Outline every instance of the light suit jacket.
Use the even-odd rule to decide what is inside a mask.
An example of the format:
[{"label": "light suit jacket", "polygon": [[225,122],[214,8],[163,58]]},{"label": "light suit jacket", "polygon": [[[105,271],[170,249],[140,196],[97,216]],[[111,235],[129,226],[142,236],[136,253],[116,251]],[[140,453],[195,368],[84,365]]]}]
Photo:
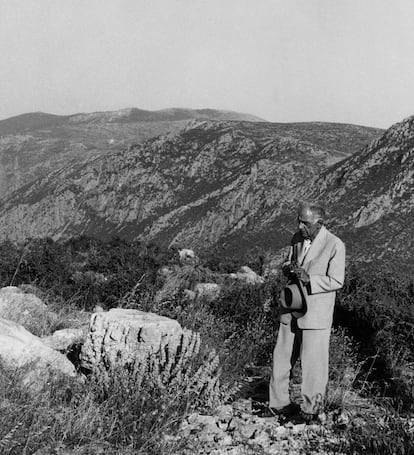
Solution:
[{"label": "light suit jacket", "polygon": [[[342,287],[344,282],[345,266],[345,245],[341,240],[322,226],[312,243],[305,257],[303,257],[303,239],[300,233],[297,233],[293,236],[288,256],[283,266],[296,262],[298,266],[303,267],[310,277],[310,282],[306,287],[308,293],[306,313],[297,319],[298,327],[302,329],[320,329],[331,328],[332,322],[336,291]],[[289,323],[292,317],[291,313],[282,313],[280,320],[283,323]]]}]

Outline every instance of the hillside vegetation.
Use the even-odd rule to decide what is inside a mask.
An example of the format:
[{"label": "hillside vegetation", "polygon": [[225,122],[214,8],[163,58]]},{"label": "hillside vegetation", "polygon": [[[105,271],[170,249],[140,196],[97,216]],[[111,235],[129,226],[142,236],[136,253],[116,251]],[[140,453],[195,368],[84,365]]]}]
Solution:
[{"label": "hillside vegetation", "polygon": [[[19,247],[6,242],[0,245],[0,285],[30,285],[61,317],[49,330],[65,327],[77,313],[90,311],[96,306],[134,308],[176,318],[185,328],[200,332],[203,348],[193,368],[209,364],[209,351],[219,354],[220,388],[219,405],[241,396],[265,400],[260,384],[246,381],[252,371],[261,371],[262,378],[267,382],[272,350],[276,339],[277,307],[274,302],[283,280],[277,276],[268,276],[263,284],[251,285],[230,280],[226,273],[237,269],[240,264],[248,264],[258,272],[262,270],[263,260],[254,257],[235,260],[212,254],[191,265],[180,265],[175,250],[115,238],[108,243],[83,237],[61,242],[46,239],[29,241]],[[413,365],[414,340],[412,328],[414,287],[412,283],[403,283],[376,271],[353,266],[348,269],[346,283],[338,297],[331,351],[331,371],[327,407],[333,412],[346,410],[351,415],[358,415],[358,424],[338,428],[340,437],[330,449],[346,453],[412,453],[412,435],[404,423],[404,413],[413,410]],[[0,370],[2,408],[0,419],[0,445],[5,453],[20,454],[23,446],[28,454],[40,447],[82,447],[93,451],[105,449],[109,453],[182,453],[178,444],[165,439],[164,434],[175,434],[182,419],[195,410],[212,411],[211,395],[194,395],[186,392],[185,381],[163,389],[147,379],[139,387],[131,383],[131,378],[118,372],[105,383],[92,376],[85,385],[64,384],[33,401],[22,391],[13,386],[7,371]],[[189,300],[185,290],[205,281],[220,283],[222,291],[216,300]],[[164,267],[174,271],[174,285],[163,298],[156,298],[165,284]],[[364,415],[365,400],[377,403],[378,408],[369,408]]]}]

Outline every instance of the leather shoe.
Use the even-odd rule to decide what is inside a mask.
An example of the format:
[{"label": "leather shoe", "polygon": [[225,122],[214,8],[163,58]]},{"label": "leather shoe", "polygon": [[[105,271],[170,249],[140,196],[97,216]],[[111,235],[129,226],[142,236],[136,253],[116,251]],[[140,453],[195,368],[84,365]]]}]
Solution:
[{"label": "leather shoe", "polygon": [[301,410],[299,416],[303,423],[309,424],[318,422],[318,414],[309,413],[302,411]]},{"label": "leather shoe", "polygon": [[289,418],[295,415],[299,412],[299,408],[296,404],[292,403],[281,408],[278,408],[268,407],[262,410],[259,414],[260,417],[276,417],[281,416]]}]

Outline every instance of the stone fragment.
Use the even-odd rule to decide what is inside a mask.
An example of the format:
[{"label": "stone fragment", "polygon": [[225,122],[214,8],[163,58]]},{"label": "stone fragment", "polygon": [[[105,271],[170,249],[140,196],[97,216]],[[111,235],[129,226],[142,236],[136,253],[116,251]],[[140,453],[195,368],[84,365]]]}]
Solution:
[{"label": "stone fragment", "polygon": [[252,417],[251,414],[250,414],[246,412],[242,412],[240,416],[242,419],[246,421],[251,420]]},{"label": "stone fragment", "polygon": [[254,439],[253,440],[254,443],[261,446],[261,447],[266,448],[270,445],[271,442],[269,434],[265,431],[258,431],[255,435]]},{"label": "stone fragment", "polygon": [[221,287],[219,284],[213,283],[197,283],[194,288],[195,296],[196,294],[196,299],[202,299],[211,302],[215,300],[219,297],[221,291]]},{"label": "stone fragment", "polygon": [[229,422],[224,421],[224,422],[219,420],[217,423],[218,426],[221,430],[226,431],[228,430],[229,426]]},{"label": "stone fragment", "polygon": [[247,399],[239,399],[232,404],[233,409],[243,412],[251,413],[252,411],[252,404],[251,400]]},{"label": "stone fragment", "polygon": [[338,428],[345,428],[349,425],[349,421],[350,421],[349,415],[346,411],[342,411],[337,417],[335,420],[335,426]]},{"label": "stone fragment", "polygon": [[220,422],[228,422],[232,419],[233,415],[233,409],[231,405],[220,405],[216,410],[216,414]]},{"label": "stone fragment", "polygon": [[195,300],[196,296],[196,293],[193,291],[189,289],[185,289],[183,292],[184,296],[189,300],[191,301]]},{"label": "stone fragment", "polygon": [[220,441],[220,444],[224,446],[228,446],[232,445],[233,441],[232,437],[228,434]]},{"label": "stone fragment", "polygon": [[231,278],[239,280],[247,284],[255,285],[260,284],[262,284],[264,281],[263,277],[262,277],[252,270],[250,267],[246,266],[242,266],[237,273],[231,273],[230,276]]},{"label": "stone fragment", "polygon": [[279,426],[275,428],[274,429],[272,433],[278,438],[287,436],[288,432],[288,429],[284,426]]},{"label": "stone fragment", "polygon": [[295,434],[302,433],[306,428],[306,423],[303,423],[299,424],[295,424],[292,428],[292,433]]},{"label": "stone fragment", "polygon": [[196,256],[194,251],[192,249],[184,248],[185,249],[180,249],[178,250],[179,258],[181,262],[186,263],[195,259]]},{"label": "stone fragment", "polygon": [[193,413],[191,414],[187,417],[187,419],[188,423],[192,425],[196,423],[198,419],[199,415],[198,413]]},{"label": "stone fragment", "polygon": [[55,331],[52,335],[41,338],[42,342],[53,349],[63,352],[67,352],[76,345],[83,344],[87,336],[87,332],[86,328],[84,329],[68,328]]},{"label": "stone fragment", "polygon": [[194,431],[197,431],[197,437],[200,441],[207,442],[221,441],[226,437],[226,433],[218,426],[216,420],[214,416],[205,415],[201,415],[197,414],[197,417],[193,416],[190,420],[191,420],[191,425]]},{"label": "stone fragment", "polygon": [[319,422],[323,425],[324,424],[327,422],[327,417],[326,413],[323,412],[319,414],[318,417]]},{"label": "stone fragment", "polygon": [[248,439],[254,438],[254,436],[255,434],[258,429],[257,425],[250,423],[244,423],[246,424],[240,426],[238,429],[239,432],[243,438]]},{"label": "stone fragment", "polygon": [[155,314],[131,309],[122,309],[116,308],[106,312],[95,313],[91,315],[89,332],[81,352],[81,366],[88,369],[92,369],[103,366],[107,368],[127,364],[137,359],[142,358],[151,352],[156,354],[166,347],[170,343],[177,343],[184,332],[179,323],[175,320]]},{"label": "stone fragment", "polygon": [[216,420],[214,416],[206,415],[202,415],[198,414],[197,417],[197,418],[194,423],[204,426],[217,426],[216,424]]}]

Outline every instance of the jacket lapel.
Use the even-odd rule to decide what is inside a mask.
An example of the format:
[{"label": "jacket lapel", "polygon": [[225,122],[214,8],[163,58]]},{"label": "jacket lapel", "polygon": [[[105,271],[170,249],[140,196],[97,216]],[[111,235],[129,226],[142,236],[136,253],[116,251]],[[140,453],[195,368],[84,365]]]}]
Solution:
[{"label": "jacket lapel", "polygon": [[[325,238],[326,240],[327,231],[326,229],[323,225],[315,238],[312,243],[304,259],[303,260],[302,267],[305,267],[313,258],[317,256],[325,244]],[[302,243],[302,247],[301,251],[303,251],[303,245]]]}]

